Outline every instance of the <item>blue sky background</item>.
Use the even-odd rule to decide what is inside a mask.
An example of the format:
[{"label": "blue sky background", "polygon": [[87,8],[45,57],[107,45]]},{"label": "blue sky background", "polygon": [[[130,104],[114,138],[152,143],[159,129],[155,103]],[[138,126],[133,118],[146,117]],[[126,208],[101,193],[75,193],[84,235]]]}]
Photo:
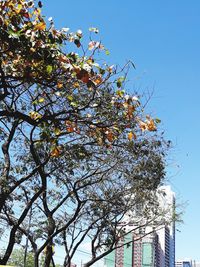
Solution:
[{"label": "blue sky background", "polygon": [[182,231],[176,233],[176,258],[190,258],[200,261],[200,208],[200,159],[199,155],[200,147],[199,137],[200,127],[200,30],[200,0],[170,0],[166,1],[156,0],[126,0],[122,1],[116,0],[105,0],[97,1],[93,0],[77,1],[67,0],[43,0],[44,12],[47,17],[53,17],[57,27],[69,27],[72,32],[81,28],[87,37],[89,27],[94,26],[100,29],[100,36],[105,46],[111,51],[108,61],[122,65],[129,59],[136,64],[136,70],[131,72],[129,76],[130,82],[128,88],[130,92],[134,90],[154,92],[148,108],[162,120],[161,128],[165,130],[165,136],[173,142],[173,148],[170,152],[170,158],[167,176],[172,187],[176,193],[179,202],[188,201],[184,216],[184,224],[177,228]]}]

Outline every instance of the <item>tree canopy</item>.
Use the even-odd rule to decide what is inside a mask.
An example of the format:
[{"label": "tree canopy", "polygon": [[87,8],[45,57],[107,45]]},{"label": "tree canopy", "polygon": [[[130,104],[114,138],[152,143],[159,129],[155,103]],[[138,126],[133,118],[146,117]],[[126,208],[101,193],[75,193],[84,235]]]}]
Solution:
[{"label": "tree canopy", "polygon": [[26,250],[29,243],[34,255],[34,267],[39,266],[39,257],[45,251],[44,267],[53,264],[54,246],[62,246],[66,252],[64,266],[68,266],[81,243],[90,239],[92,259],[88,263],[88,267],[118,244],[119,239],[124,233],[124,226],[131,221],[125,221],[128,211],[135,210],[140,204],[143,221],[131,218],[134,227],[143,227],[153,221],[163,222],[163,215],[156,200],[156,189],[165,177],[165,155],[166,143],[156,131],[159,120],[144,114],[143,107],[137,94],[132,95],[125,92],[125,86],[127,70],[131,62],[127,63],[124,68],[113,66],[99,59],[99,53],[109,54],[102,42],[97,40],[98,28],[90,28],[90,40],[86,46],[81,29],[73,33],[66,28],[57,31],[51,17],[47,22],[41,12],[42,3],[22,0],[8,0],[0,2],[0,138],[2,150],[0,164],[0,227],[6,227],[8,236],[4,255],[0,259],[0,264],[7,264],[16,243],[21,244]]}]

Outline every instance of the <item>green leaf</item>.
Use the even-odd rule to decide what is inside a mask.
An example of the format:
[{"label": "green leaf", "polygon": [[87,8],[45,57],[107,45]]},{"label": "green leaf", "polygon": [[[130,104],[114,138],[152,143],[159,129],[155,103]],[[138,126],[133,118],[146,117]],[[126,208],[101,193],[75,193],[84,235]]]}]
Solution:
[{"label": "green leaf", "polygon": [[17,38],[15,39],[19,38],[21,31],[15,32],[14,31],[10,29],[8,32],[9,36],[13,38]]},{"label": "green leaf", "polygon": [[120,77],[118,78],[116,83],[118,88],[120,88],[121,87],[123,82],[125,79],[124,77]]},{"label": "green leaf", "polygon": [[48,74],[52,74],[51,73],[53,69],[52,65],[47,65],[46,70]]},{"label": "green leaf", "polygon": [[102,76],[103,75],[105,74],[105,70],[101,68],[99,68],[99,72]]},{"label": "green leaf", "polygon": [[105,53],[106,55],[110,55],[110,51],[107,49],[106,48]]},{"label": "green leaf", "polygon": [[158,118],[156,118],[155,121],[157,123],[161,123],[161,120]]}]

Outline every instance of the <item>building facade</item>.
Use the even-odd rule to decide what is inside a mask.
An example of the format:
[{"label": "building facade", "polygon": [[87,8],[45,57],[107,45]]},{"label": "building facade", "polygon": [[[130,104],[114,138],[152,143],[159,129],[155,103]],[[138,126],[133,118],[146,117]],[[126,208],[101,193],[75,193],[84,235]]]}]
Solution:
[{"label": "building facade", "polygon": [[[139,233],[130,233],[125,236],[125,239],[120,241],[120,247],[108,255],[105,259],[105,263],[106,267],[175,267],[175,223],[173,222],[168,225],[164,225],[158,230],[152,230],[151,226],[144,230],[147,232]],[[161,197],[160,202],[162,206],[169,206],[169,212],[171,217],[174,208],[175,200],[175,196],[170,187],[168,186],[162,186],[159,190],[161,189],[163,197]],[[129,241],[129,245],[122,245],[128,243]],[[188,265],[183,267],[189,267]]]}]

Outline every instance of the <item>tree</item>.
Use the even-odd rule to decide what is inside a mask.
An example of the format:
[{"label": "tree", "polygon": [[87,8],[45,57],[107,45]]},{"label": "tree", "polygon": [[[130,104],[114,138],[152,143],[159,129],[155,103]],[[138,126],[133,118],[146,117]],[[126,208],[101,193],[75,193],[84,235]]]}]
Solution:
[{"label": "tree", "polygon": [[11,257],[8,263],[9,264],[15,266],[23,267],[24,266],[29,267],[33,267],[34,265],[34,256],[33,254],[29,252],[27,255],[26,265],[24,265],[24,250],[22,249],[16,249],[12,251]]},{"label": "tree", "polygon": [[[158,216],[158,210],[154,192],[165,176],[164,166],[165,144],[161,137],[155,133],[158,120],[152,119],[148,114],[145,118],[138,96],[126,94],[124,90],[127,69],[131,63],[120,69],[104,63],[98,63],[97,55],[101,52],[109,53],[100,41],[91,40],[85,50],[82,32],[70,33],[64,28],[60,30],[55,29],[53,21],[46,22],[41,14],[42,1],[36,5],[34,1],[16,0],[8,0],[0,2],[0,117],[0,138],[2,149],[0,175],[0,221],[7,226],[8,239],[5,253],[0,259],[0,264],[6,264],[11,256],[15,243],[25,244],[25,239],[31,244],[34,255],[34,267],[39,266],[39,257],[45,251],[45,267],[53,263],[53,245],[63,245],[66,251],[65,266],[69,265],[74,254],[81,243],[89,237],[91,241],[93,259],[97,259],[101,247],[107,248],[116,246],[123,229],[119,227],[129,210],[144,202],[143,218],[147,218],[145,225],[159,217],[163,222],[163,216]],[[98,33],[98,29],[90,27],[91,37]],[[71,53],[72,44],[75,44],[75,49]]]},{"label": "tree", "polygon": [[[26,263],[24,265],[24,249],[14,249],[11,255],[11,257],[8,262],[8,264],[15,266],[22,267],[26,266],[27,267],[33,267],[34,265],[34,254],[32,252],[28,252],[27,257]],[[42,265],[44,261],[44,260],[42,258],[40,261]],[[60,265],[56,264],[56,267],[60,267]],[[52,265],[50,266],[52,267]]]}]

